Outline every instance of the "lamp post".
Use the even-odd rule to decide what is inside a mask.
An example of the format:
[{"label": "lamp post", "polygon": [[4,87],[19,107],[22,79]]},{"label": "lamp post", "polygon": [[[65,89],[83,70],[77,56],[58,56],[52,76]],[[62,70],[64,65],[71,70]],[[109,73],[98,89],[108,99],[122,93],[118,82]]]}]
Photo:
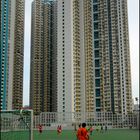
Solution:
[{"label": "lamp post", "polygon": [[139,110],[138,99],[138,97],[135,97],[135,101],[137,102],[138,111]]}]

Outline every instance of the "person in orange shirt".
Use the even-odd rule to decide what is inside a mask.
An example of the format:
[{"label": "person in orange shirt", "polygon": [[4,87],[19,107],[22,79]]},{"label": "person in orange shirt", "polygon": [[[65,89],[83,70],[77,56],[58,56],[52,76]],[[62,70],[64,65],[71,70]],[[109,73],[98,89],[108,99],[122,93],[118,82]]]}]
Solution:
[{"label": "person in orange shirt", "polygon": [[89,140],[89,137],[88,132],[86,128],[86,123],[82,123],[82,128],[80,130],[81,134],[80,132],[80,140]]},{"label": "person in orange shirt", "polygon": [[77,135],[76,133],[77,137],[77,140],[80,140],[81,132],[81,125],[80,123],[78,130],[77,131]]}]

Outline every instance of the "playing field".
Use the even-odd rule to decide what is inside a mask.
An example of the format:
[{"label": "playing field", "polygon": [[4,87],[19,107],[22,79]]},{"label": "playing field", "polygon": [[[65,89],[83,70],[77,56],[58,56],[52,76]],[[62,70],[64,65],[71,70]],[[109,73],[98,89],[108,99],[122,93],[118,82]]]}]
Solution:
[{"label": "playing field", "polygon": [[[106,132],[102,133],[95,131],[93,132],[92,137],[90,134],[90,140],[139,140],[139,131],[137,130],[125,130],[121,129],[123,130],[109,130]],[[61,134],[62,135],[57,135],[56,131],[43,131],[43,133],[41,134],[38,133],[38,131],[34,131],[34,139],[32,140],[76,140],[76,132],[72,131],[68,131],[64,130],[66,131],[63,130]],[[15,132],[17,133],[13,132],[12,133],[6,132],[8,133],[1,133],[1,140],[28,140],[27,138],[28,132]]]}]

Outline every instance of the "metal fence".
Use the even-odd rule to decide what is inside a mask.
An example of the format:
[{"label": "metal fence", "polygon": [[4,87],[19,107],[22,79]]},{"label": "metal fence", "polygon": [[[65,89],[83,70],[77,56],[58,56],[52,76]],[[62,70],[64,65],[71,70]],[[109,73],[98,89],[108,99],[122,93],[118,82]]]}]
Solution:
[{"label": "metal fence", "polygon": [[86,125],[91,125],[95,127],[100,125],[101,127],[101,125],[105,126],[104,125],[108,126],[108,128],[128,128],[132,127],[133,128],[137,128],[138,124],[138,114],[131,114],[125,115],[119,114],[115,114],[108,112],[96,113],[90,112],[82,113],[64,112],[65,113],[51,112],[43,112],[38,116],[34,116],[34,122],[33,120],[34,125],[34,129],[37,129],[39,124],[41,124],[45,130],[46,129],[52,130],[56,129],[57,125],[62,125],[63,129],[75,129],[80,123],[85,122],[88,124]]},{"label": "metal fence", "polygon": [[33,111],[31,110],[23,110],[23,112],[20,111],[22,110],[13,110],[9,111],[5,110],[6,111],[1,111],[0,114],[1,114],[0,121],[1,131],[0,129],[1,135],[1,140],[20,140],[18,139],[22,140],[26,139],[27,140],[33,140]]}]

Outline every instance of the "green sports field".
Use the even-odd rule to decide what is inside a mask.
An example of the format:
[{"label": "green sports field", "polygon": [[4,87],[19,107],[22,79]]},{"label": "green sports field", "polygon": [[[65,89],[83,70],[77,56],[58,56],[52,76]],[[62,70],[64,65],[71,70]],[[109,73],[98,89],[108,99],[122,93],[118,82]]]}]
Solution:
[{"label": "green sports field", "polygon": [[[109,130],[106,132],[102,133],[95,131],[94,131],[92,136],[90,136],[90,140],[139,140],[139,131],[137,130],[128,130],[120,129],[118,130]],[[41,134],[38,133],[38,131],[34,131],[34,136],[33,134],[34,139],[32,140],[76,140],[76,132],[72,131],[68,131],[64,130],[66,131],[62,131],[61,135],[57,135],[57,132],[55,131],[43,131],[43,133]],[[27,136],[28,134],[28,132],[14,132],[10,133],[8,132],[6,133],[1,133],[1,140],[28,140]]]}]

